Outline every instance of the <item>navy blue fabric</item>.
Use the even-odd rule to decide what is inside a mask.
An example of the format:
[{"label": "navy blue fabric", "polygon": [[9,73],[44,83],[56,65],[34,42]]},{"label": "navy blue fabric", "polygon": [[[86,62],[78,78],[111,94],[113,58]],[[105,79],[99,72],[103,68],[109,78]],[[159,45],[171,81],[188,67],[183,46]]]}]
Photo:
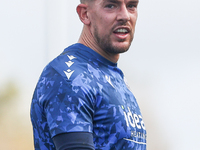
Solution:
[{"label": "navy blue fabric", "polygon": [[79,132],[75,133],[67,133],[56,135],[53,139],[54,143],[56,147],[56,150],[95,150],[93,142],[93,137],[92,133],[82,133]]}]

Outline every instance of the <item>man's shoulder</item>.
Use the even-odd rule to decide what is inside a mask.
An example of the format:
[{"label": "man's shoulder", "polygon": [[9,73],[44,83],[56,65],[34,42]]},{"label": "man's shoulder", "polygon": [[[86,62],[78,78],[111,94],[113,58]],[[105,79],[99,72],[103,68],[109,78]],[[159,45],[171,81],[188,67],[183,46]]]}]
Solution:
[{"label": "man's shoulder", "polygon": [[76,79],[80,79],[84,80],[87,79],[96,80],[100,80],[103,75],[104,77],[106,72],[109,72],[109,63],[98,54],[91,49],[81,44],[74,44],[65,49],[61,54],[48,64],[49,68],[54,70],[65,79],[65,80],[70,82],[75,80]]},{"label": "man's shoulder", "polygon": [[87,68],[83,67],[79,67],[81,66],[84,66],[85,63],[84,60],[80,60],[80,58],[78,58],[75,54],[71,53],[65,53],[67,54],[62,54],[49,63],[49,66],[52,68],[56,71],[63,77],[67,79],[65,80],[70,80],[75,71],[78,72],[82,71],[80,70],[84,70]]},{"label": "man's shoulder", "polygon": [[[94,61],[90,61],[92,60],[96,60],[91,57],[93,56],[89,54],[88,51],[83,49],[84,47],[77,44],[76,44],[67,48],[57,57],[49,63],[49,66],[58,72],[58,74],[59,74],[68,81],[72,81],[73,80],[78,76],[82,75],[82,74],[90,76],[90,70],[87,69],[91,68],[87,66],[93,66]],[[94,67],[95,69],[95,66]]]}]

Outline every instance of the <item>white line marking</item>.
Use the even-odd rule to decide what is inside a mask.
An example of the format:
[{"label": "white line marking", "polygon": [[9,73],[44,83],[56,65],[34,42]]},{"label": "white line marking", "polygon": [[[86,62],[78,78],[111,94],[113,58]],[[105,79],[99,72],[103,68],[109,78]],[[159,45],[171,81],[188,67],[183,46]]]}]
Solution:
[{"label": "white line marking", "polygon": [[123,138],[125,140],[137,143],[137,144],[141,144],[146,145],[146,143],[134,141],[134,140]]}]

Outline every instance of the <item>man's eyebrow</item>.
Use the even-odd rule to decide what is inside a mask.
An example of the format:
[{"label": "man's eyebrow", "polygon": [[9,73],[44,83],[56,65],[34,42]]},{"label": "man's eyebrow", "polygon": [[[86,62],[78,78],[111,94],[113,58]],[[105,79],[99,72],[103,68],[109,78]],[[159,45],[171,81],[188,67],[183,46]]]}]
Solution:
[{"label": "man's eyebrow", "polygon": [[116,3],[120,3],[120,1],[118,0],[105,0],[108,2]]},{"label": "man's eyebrow", "polygon": [[130,0],[129,2],[139,3],[139,0]]}]

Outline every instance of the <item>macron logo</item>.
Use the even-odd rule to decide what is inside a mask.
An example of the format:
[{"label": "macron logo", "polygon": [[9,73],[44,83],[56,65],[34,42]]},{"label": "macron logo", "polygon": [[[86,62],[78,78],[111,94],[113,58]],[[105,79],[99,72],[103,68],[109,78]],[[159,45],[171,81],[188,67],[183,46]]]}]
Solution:
[{"label": "macron logo", "polygon": [[110,76],[105,75],[105,77],[108,83],[114,88],[115,88],[111,81],[111,80]]},{"label": "macron logo", "polygon": [[[68,62],[65,62],[69,69],[73,64],[75,63],[71,60],[75,59],[77,58],[72,55],[68,55],[66,56],[70,59],[69,60]],[[73,71],[70,69],[66,70],[68,71],[64,71],[64,72],[68,79],[68,81],[74,72],[74,69]]]},{"label": "macron logo", "polygon": [[69,80],[71,76],[71,75],[75,72],[69,69],[66,71],[64,71],[64,72],[68,79]]},{"label": "macron logo", "polygon": [[72,55],[67,55],[70,60],[72,60],[76,58],[77,57],[75,57]]},{"label": "macron logo", "polygon": [[71,61],[67,61],[69,62],[65,62],[69,68],[75,63]]}]

